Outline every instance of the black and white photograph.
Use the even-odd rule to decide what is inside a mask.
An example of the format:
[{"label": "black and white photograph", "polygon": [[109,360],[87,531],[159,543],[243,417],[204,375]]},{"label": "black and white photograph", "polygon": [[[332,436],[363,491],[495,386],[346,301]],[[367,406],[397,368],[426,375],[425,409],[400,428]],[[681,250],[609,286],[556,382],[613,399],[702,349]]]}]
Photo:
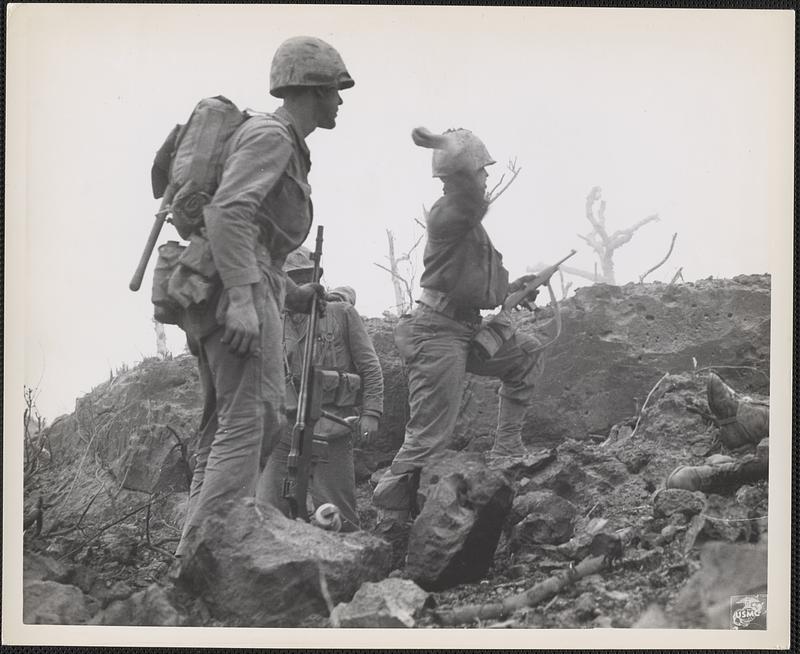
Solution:
[{"label": "black and white photograph", "polygon": [[790,583],[795,105],[795,12],[785,9],[333,5],[19,4],[7,6],[2,625],[3,644],[258,647],[683,648],[784,649],[789,647]]}]

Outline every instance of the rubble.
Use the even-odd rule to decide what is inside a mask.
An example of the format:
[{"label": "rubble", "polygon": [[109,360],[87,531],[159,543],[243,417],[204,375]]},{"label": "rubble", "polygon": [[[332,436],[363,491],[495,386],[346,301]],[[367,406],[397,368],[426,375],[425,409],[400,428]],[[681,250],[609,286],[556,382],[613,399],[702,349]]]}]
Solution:
[{"label": "rubble", "polygon": [[134,594],[126,599],[114,601],[91,619],[90,624],[97,625],[105,625],[128,626],[136,625],[147,626],[180,626],[184,622],[179,612],[173,605],[164,589],[157,584],[153,584],[146,589]]},{"label": "rubble", "polygon": [[511,537],[512,542],[520,544],[548,544],[557,545],[568,541],[574,533],[574,524],[577,514],[577,509],[573,504],[549,491],[533,491],[515,498],[512,507],[512,519],[515,523]]},{"label": "rubble", "polygon": [[702,494],[682,489],[661,489],[655,495],[653,501],[653,514],[657,517],[670,517],[677,513],[681,513],[687,516],[691,516],[701,512],[704,508],[705,502]]},{"label": "rubble", "polygon": [[80,589],[75,586],[60,583],[53,581],[32,581],[24,583],[23,594],[23,623],[28,624],[84,624],[89,620],[91,613],[91,603]]},{"label": "rubble", "polygon": [[332,612],[330,617],[331,625],[344,628],[358,627],[381,628],[410,628],[416,626],[416,620],[423,608],[430,605],[430,593],[423,590],[411,580],[393,578],[389,578],[376,583],[365,582],[356,593],[350,602],[337,605]]}]

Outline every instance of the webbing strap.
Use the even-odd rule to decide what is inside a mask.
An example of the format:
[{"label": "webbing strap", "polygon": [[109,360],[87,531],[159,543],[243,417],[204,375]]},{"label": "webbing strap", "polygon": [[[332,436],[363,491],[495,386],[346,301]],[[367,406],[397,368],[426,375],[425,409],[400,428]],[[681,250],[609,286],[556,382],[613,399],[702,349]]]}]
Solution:
[{"label": "webbing strap", "polygon": [[555,333],[549,341],[533,349],[532,352],[538,352],[547,348],[554,344],[561,334],[562,328],[562,323],[559,305],[551,285],[549,281],[546,283],[550,298],[550,304],[554,311]]}]

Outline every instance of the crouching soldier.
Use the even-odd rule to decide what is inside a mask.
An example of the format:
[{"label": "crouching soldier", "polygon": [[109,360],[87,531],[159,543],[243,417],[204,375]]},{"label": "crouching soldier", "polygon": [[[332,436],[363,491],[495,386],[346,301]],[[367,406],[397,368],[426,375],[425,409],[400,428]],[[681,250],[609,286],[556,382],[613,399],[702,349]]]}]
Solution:
[{"label": "crouching soldier", "polygon": [[[318,322],[314,364],[322,369],[340,373],[331,377],[337,388],[324,389],[323,410],[343,419],[361,414],[355,430],[359,437],[369,441],[376,436],[383,407],[383,380],[380,362],[362,321],[354,307],[356,298],[352,287],[339,287],[328,292],[325,313]],[[328,442],[326,460],[314,464],[309,487],[315,508],[327,502],[336,505],[340,511],[343,531],[353,531],[361,528],[356,507],[353,453],[354,430],[322,417],[315,423],[314,438]],[[308,318],[306,314],[286,311],[284,327],[284,344],[287,373],[287,407],[289,423],[293,423],[296,417],[296,404],[292,406],[292,398],[296,398],[296,385],[300,375]],[[291,428],[288,424],[286,431],[268,460],[259,481],[257,495],[259,501],[275,505],[289,516],[289,504],[282,494],[282,483],[287,473],[287,461],[291,446]],[[289,278],[298,286],[312,281],[314,264],[306,248],[300,248],[289,255],[284,268]],[[358,412],[359,395],[361,408]]]},{"label": "crouching soldier", "polygon": [[[455,427],[462,398],[463,384],[467,372],[501,379],[498,422],[491,454],[501,456],[523,456],[526,451],[522,439],[522,426],[543,361],[538,340],[513,331],[492,357],[484,360],[470,344],[483,325],[480,310],[498,308],[510,294],[523,288],[530,275],[509,284],[501,254],[494,248],[483,223],[489,205],[486,195],[487,166],[495,163],[482,142],[470,130],[456,129],[437,136],[420,127],[411,134],[416,144],[433,150],[433,175],[443,181],[443,196],[433,205],[426,218],[427,241],[424,253],[424,271],[421,278],[422,293],[414,312],[401,318],[395,332],[396,344],[407,368],[410,412],[403,443],[386,474],[379,480],[372,499],[379,512],[378,532],[391,537],[392,525],[408,521],[419,473],[431,456],[445,449]],[[536,295],[532,292],[518,302],[531,301]]]}]

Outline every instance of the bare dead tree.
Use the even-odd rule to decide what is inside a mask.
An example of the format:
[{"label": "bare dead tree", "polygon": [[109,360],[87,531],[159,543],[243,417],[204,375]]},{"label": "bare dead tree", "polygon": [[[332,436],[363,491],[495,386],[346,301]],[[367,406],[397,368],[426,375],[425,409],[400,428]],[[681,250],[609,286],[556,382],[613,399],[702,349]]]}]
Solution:
[{"label": "bare dead tree", "polygon": [[[40,388],[36,387],[23,386],[24,400],[23,429],[24,453],[24,478],[26,482],[37,469],[41,461],[47,459],[51,453],[45,449],[48,440],[44,432],[46,421],[39,411],[37,403]],[[35,424],[35,434],[32,428]]]},{"label": "bare dead tree", "polygon": [[153,321],[156,335],[157,353],[160,358],[164,360],[173,358],[167,346],[167,342],[165,330],[163,324],[154,318]]},{"label": "bare dead tree", "polygon": [[[639,221],[630,227],[616,231],[609,235],[606,228],[606,219],[605,214],[606,202],[601,198],[601,187],[592,187],[586,199],[586,217],[592,227],[592,231],[584,235],[577,235],[592,248],[598,257],[602,272],[600,279],[603,283],[615,284],[614,264],[613,259],[614,253],[617,249],[631,240],[635,232],[648,223],[659,220],[658,214],[651,215]],[[597,203],[597,212],[595,215],[595,207]]]},{"label": "bare dead tree", "polygon": [[559,267],[559,276],[562,295],[562,300],[567,298],[569,291],[572,286],[572,282],[565,283],[564,274]]},{"label": "bare dead tree", "polygon": [[[416,278],[416,267],[412,256],[424,237],[424,231],[418,238],[408,251],[397,257],[395,249],[394,236],[390,229],[386,229],[389,246],[388,267],[382,264],[376,263],[373,264],[390,274],[392,279],[395,296],[395,311],[400,315],[409,311],[413,306],[414,283]],[[401,264],[403,264],[403,271],[401,274]]]},{"label": "bare dead tree", "polygon": [[[630,241],[637,230],[649,223],[660,220],[658,214],[651,215],[639,221],[626,229],[617,230],[609,235],[606,225],[606,202],[601,199],[601,187],[593,187],[587,195],[585,207],[585,214],[593,230],[585,235],[578,234],[578,237],[590,246],[598,258],[601,270],[598,274],[598,266],[596,261],[592,271],[566,265],[560,266],[560,270],[565,273],[586,279],[594,283],[616,284],[613,256],[616,250]],[[527,268],[529,272],[544,269],[547,265],[540,262]]]}]

